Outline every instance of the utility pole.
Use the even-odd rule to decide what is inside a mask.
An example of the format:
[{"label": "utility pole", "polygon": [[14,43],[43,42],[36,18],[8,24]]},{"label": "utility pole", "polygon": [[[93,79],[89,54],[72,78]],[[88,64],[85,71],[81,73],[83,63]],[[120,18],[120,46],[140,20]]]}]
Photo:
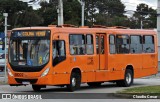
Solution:
[{"label": "utility pole", "polygon": [[5,69],[4,67],[5,71],[4,69],[5,73],[5,77],[4,81],[6,82],[7,75],[6,70],[7,69],[6,66],[7,62],[6,64],[7,61],[6,56],[7,50],[6,52],[7,42],[7,25],[8,27],[7,22],[8,13],[3,13],[3,15],[5,18],[5,22],[4,27],[5,25],[5,32],[4,30],[5,34],[5,50],[4,48],[5,52]]},{"label": "utility pole", "polygon": [[[158,51],[160,54],[160,0],[156,0],[158,1],[157,4],[157,26],[158,40],[158,47],[159,51]],[[158,62],[160,62],[160,55],[158,55]],[[160,69],[159,68],[159,70],[160,70]]]},{"label": "utility pole", "polygon": [[63,17],[63,0],[59,0],[58,3],[58,7],[57,11],[58,15],[58,26],[60,26],[64,24]]},{"label": "utility pole", "polygon": [[79,0],[77,1],[81,4],[82,8],[82,15],[81,22],[81,26],[84,26],[84,14],[85,2],[83,0]]}]

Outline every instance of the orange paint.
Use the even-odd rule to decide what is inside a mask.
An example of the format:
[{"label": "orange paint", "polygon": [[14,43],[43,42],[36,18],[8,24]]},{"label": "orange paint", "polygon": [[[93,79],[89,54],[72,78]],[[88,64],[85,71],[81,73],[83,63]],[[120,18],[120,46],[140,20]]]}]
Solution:
[{"label": "orange paint", "polygon": [[[124,78],[124,74],[127,67],[128,66],[132,66],[133,68],[134,74],[134,78],[138,78],[155,74],[158,72],[158,62],[157,35],[155,31],[151,30],[146,30],[124,29],[120,29],[92,28],[69,28],[65,27],[61,28],[51,27],[33,27],[29,28],[21,28],[13,29],[13,31],[16,30],[24,30],[22,31],[29,30],[29,31],[36,30],[49,30],[51,31],[50,42],[50,52],[49,61],[40,72],[20,72],[14,71],[10,65],[9,61],[8,63],[8,67],[14,76],[12,76],[8,75],[8,83],[12,85],[13,84],[21,84],[16,81],[16,78],[22,79],[37,79],[37,81],[32,84],[41,85],[62,85],[69,84],[70,80],[70,75],[72,71],[72,69],[77,68],[79,68],[81,72],[81,82],[102,82],[125,79]],[[119,53],[112,54],[110,53],[109,36],[113,34],[116,38],[116,35],[126,35],[130,36],[137,35],[141,36],[148,35],[154,36],[154,45],[155,51],[152,53],[131,53],[117,54]],[[73,55],[71,54],[70,49],[70,42],[69,38],[70,34],[78,35],[82,34],[85,36],[88,34],[92,34],[93,38],[93,54]],[[53,65],[53,57],[52,59],[53,50],[52,52],[53,46],[51,42],[59,40],[66,42],[65,43],[65,47],[66,59],[54,66]],[[43,77],[41,77],[41,75],[47,68],[51,68],[50,69],[47,75]],[[76,50],[78,51],[77,45],[74,45]],[[23,75],[19,75],[18,73],[24,73]],[[98,46],[95,46],[97,42]],[[86,49],[86,44],[84,46]],[[97,37],[97,41],[96,43],[96,39]],[[129,42],[130,44],[130,39]],[[98,55],[97,53],[98,50]]]}]

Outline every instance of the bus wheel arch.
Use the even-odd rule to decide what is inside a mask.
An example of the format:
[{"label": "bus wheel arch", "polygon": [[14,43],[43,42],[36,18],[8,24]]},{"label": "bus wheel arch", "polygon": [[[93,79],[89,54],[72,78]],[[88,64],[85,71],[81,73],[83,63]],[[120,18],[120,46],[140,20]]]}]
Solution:
[{"label": "bus wheel arch", "polygon": [[81,80],[81,70],[78,68],[73,68],[71,72],[70,79],[70,84],[67,85],[67,89],[72,92],[80,88]]},{"label": "bus wheel arch", "polygon": [[128,65],[125,70],[124,77],[124,79],[122,80],[117,80],[116,83],[118,86],[124,87],[128,87],[132,85],[133,84],[134,74],[134,70],[132,65]]},{"label": "bus wheel arch", "polygon": [[131,70],[133,75],[133,79],[134,77],[134,67],[131,65],[127,65],[125,72],[127,70]]}]

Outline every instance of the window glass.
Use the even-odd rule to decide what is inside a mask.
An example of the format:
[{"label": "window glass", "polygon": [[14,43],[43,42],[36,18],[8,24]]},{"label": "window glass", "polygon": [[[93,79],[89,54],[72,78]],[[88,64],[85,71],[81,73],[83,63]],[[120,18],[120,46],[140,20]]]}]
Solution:
[{"label": "window glass", "polygon": [[127,35],[117,35],[116,38],[116,45],[117,53],[121,54],[125,53],[129,53],[129,36]]},{"label": "window glass", "polygon": [[53,66],[54,66],[62,62],[66,59],[66,54],[65,45],[65,41],[61,40],[55,40],[54,42],[53,40],[53,44],[52,51],[53,51],[52,55],[53,59],[53,64],[52,62]]},{"label": "window glass", "polygon": [[110,35],[109,39],[110,47],[110,53],[112,54],[116,53],[116,50],[115,47],[116,49],[115,44],[115,36],[114,35]]},{"label": "window glass", "polygon": [[12,40],[10,41],[9,62],[13,65],[17,66],[19,65],[29,67],[27,66],[31,67],[35,67],[38,66],[45,65],[49,60],[50,41],[48,40],[41,39],[27,40],[20,39],[16,40]]},{"label": "window glass", "polygon": [[70,35],[70,54],[75,55],[84,55],[85,53],[85,36],[83,35]]},{"label": "window glass", "polygon": [[133,53],[141,53],[142,51],[142,37],[140,36],[131,36],[130,52]]},{"label": "window glass", "polygon": [[101,36],[101,54],[104,54],[104,36]]},{"label": "window glass", "polygon": [[63,41],[54,41],[53,44],[53,59],[57,57],[65,57],[66,56],[65,49],[65,42]]},{"label": "window glass", "polygon": [[88,34],[86,38],[87,38],[86,41],[87,45],[86,43],[86,53],[89,54],[93,54],[94,53],[93,42],[93,36]]},{"label": "window glass", "polygon": [[96,36],[96,51],[98,55],[99,53],[99,36]]},{"label": "window glass", "polygon": [[155,52],[155,48],[154,45],[155,47],[154,42],[154,36],[152,36],[146,35],[148,36],[143,36],[143,52],[148,53],[154,53]]}]

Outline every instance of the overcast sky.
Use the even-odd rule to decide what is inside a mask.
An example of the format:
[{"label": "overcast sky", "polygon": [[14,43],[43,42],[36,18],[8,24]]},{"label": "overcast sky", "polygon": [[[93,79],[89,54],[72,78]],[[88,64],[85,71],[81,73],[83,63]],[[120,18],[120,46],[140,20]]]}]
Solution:
[{"label": "overcast sky", "polygon": [[136,10],[136,6],[141,3],[144,3],[155,9],[157,8],[157,0],[121,0],[125,5],[127,10]]}]

